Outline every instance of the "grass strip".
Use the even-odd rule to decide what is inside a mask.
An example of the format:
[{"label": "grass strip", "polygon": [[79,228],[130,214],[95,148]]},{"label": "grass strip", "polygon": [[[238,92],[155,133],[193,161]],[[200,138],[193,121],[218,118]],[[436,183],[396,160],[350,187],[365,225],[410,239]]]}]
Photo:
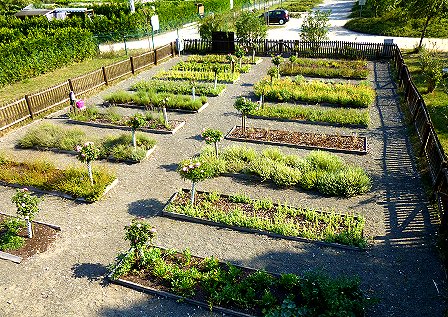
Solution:
[{"label": "grass strip", "polygon": [[367,61],[359,60],[355,61],[339,60],[317,59],[311,59],[300,58],[293,62],[295,63],[288,62],[280,64],[280,74],[286,76],[294,76],[299,75],[315,77],[330,78],[362,79],[367,79],[369,72],[367,65]]},{"label": "grass strip", "polygon": [[261,80],[254,85],[255,94],[258,96],[264,95],[266,100],[285,102],[291,102],[296,101],[314,103],[327,103],[337,105],[344,107],[351,107],[366,108],[373,104],[375,97],[375,92],[368,82],[364,82],[360,84],[342,83],[327,83],[317,80],[307,81],[301,77],[294,80],[290,78],[275,79],[271,81],[266,79]]},{"label": "grass strip", "polygon": [[94,186],[91,185],[86,167],[72,167],[65,169],[58,169],[50,162],[37,160],[28,162],[16,162],[3,157],[0,160],[0,181],[11,184],[34,187],[43,190],[60,192],[76,198],[83,198],[89,202],[97,201],[103,194],[107,186],[111,184],[116,178],[113,174],[103,168],[102,169],[94,168],[93,172]]},{"label": "grass strip", "polygon": [[191,207],[190,194],[182,190],[167,207],[166,211],[234,226],[255,229],[280,234],[285,236],[300,237],[313,240],[338,243],[362,248],[366,247],[366,241],[363,237],[363,230],[365,222],[364,217],[338,214],[333,212],[325,213],[310,209],[289,207],[285,204],[274,204],[271,199],[254,200],[243,194],[226,197],[222,196],[217,193],[198,193],[195,201],[195,205]]},{"label": "grass strip", "polygon": [[264,104],[264,106],[251,112],[250,115],[272,118],[295,120],[301,120],[313,122],[321,122],[346,126],[357,125],[367,127],[370,121],[369,112],[365,110],[357,109],[328,108],[317,106],[292,105],[290,104]]},{"label": "grass strip", "polygon": [[154,147],[157,141],[142,134],[136,134],[137,149],[132,146],[132,134],[122,134],[118,136],[111,136],[101,139],[93,139],[87,136],[85,132],[77,128],[66,128],[56,125],[48,123],[44,123],[27,131],[27,133],[18,141],[17,145],[22,148],[55,149],[69,151],[74,151],[75,147],[88,141],[92,141],[97,145],[100,150],[99,159],[108,159],[118,161],[126,161],[139,162],[143,160],[146,156],[147,151]]},{"label": "grass strip", "polygon": [[[166,70],[161,70],[152,77],[157,79],[180,80],[191,80],[198,81],[213,82],[215,77],[215,73],[211,71],[207,72],[188,71],[172,70],[164,71]],[[217,79],[218,83],[233,83],[239,79],[240,75],[238,72],[230,73],[226,72],[222,72],[217,74]]]},{"label": "grass strip", "polygon": [[216,89],[214,88],[214,84],[210,83],[200,82],[194,82],[183,80],[147,80],[145,81],[141,81],[131,86],[131,89],[137,91],[146,91],[148,92],[153,91],[157,93],[173,93],[187,95],[193,94],[192,93],[193,86],[195,89],[195,94],[199,96],[217,96],[225,89],[225,85],[221,84],[217,85]]}]

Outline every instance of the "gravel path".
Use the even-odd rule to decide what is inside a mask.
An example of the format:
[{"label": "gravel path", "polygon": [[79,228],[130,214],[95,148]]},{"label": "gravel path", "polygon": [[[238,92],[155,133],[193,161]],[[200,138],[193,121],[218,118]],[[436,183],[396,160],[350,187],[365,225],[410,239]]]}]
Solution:
[{"label": "gravel path", "polygon": [[[190,248],[194,255],[210,256],[269,271],[301,273],[310,269],[321,269],[332,275],[355,274],[360,276],[363,288],[368,295],[379,299],[379,304],[371,308],[367,315],[379,317],[400,316],[442,316],[443,304],[433,283],[441,289],[446,280],[435,249],[435,229],[434,212],[428,203],[423,191],[398,103],[395,84],[391,80],[389,64],[385,62],[371,62],[372,73],[371,80],[378,93],[376,104],[371,110],[372,125],[367,129],[353,129],[249,119],[248,125],[280,129],[362,135],[368,137],[369,154],[364,156],[338,154],[347,161],[367,169],[373,180],[373,190],[365,195],[349,199],[322,197],[318,194],[293,190],[281,190],[265,184],[250,184],[243,180],[221,177],[200,183],[198,189],[226,193],[246,192],[254,198],[269,197],[295,205],[358,212],[366,217],[366,234],[373,239],[371,248],[366,252],[344,251],[320,247],[311,244],[282,240],[160,218],[160,211],[168,199],[177,189],[190,186],[174,172],[177,162],[199,152],[204,143],[198,138],[203,127],[214,127],[226,132],[241,120],[232,106],[236,96],[251,94],[253,83],[262,77],[271,63],[266,57],[261,64],[254,66],[250,73],[241,75],[241,81],[229,86],[220,97],[209,98],[210,107],[198,114],[183,114],[169,113],[170,118],[187,120],[187,124],[174,135],[153,135],[159,146],[150,158],[136,165],[96,163],[114,168],[120,183],[100,201],[91,205],[81,204],[55,197],[46,196],[38,219],[62,226],[61,235],[47,252],[35,256],[18,265],[4,261],[0,262],[0,316],[188,316],[219,316],[205,310],[170,300],[156,298],[122,287],[105,283],[106,268],[118,253],[127,249],[128,245],[123,238],[123,228],[135,216],[145,217],[158,229],[159,235],[155,242],[161,246],[180,249]],[[33,156],[49,157],[58,167],[77,163],[70,155],[43,153],[14,149],[15,142],[34,123],[0,139],[1,148],[23,159]],[[168,68],[179,60],[173,59],[114,86],[87,101],[98,104],[104,95],[118,89],[126,88],[138,80],[151,77],[159,68]],[[0,206],[2,211],[15,213],[10,198],[15,191],[6,187],[0,187]],[[92,134],[109,134],[122,132],[79,126]],[[305,155],[307,151],[282,147],[285,152]],[[45,121],[64,123],[59,114]],[[225,140],[220,146],[234,144]],[[261,150],[262,145],[250,145]]]}]

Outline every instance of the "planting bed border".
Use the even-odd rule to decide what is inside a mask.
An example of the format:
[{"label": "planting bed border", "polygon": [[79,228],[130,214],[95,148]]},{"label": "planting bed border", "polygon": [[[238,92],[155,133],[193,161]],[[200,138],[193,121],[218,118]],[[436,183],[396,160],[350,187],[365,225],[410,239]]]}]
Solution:
[{"label": "planting bed border", "polygon": [[[23,259],[24,258],[8,253],[9,252],[0,251],[0,259],[7,260],[11,261],[15,263],[20,264]],[[36,223],[42,225],[47,226],[57,231],[61,231],[61,227],[51,224],[39,221],[34,220],[31,222]],[[12,217],[16,217],[15,216],[0,212],[0,216],[1,215]]]},{"label": "planting bed border", "polygon": [[[94,203],[94,201],[90,202],[85,199],[86,198],[80,197],[75,197],[71,195],[56,191],[49,191],[30,186],[15,184],[17,183],[8,183],[0,180],[0,185],[3,186],[15,188],[27,188],[31,191],[38,193],[46,194],[71,200],[72,200],[85,203]],[[101,196],[97,199],[99,200],[104,196],[114,187],[118,184],[118,178],[117,178],[111,182],[105,189]]]},{"label": "planting bed border", "polygon": [[333,123],[321,121],[314,121],[306,120],[294,119],[282,118],[263,116],[254,115],[248,114],[247,116],[248,118],[257,119],[267,120],[271,121],[290,122],[304,124],[317,125],[326,126],[343,127],[355,129],[366,129],[369,127],[361,124],[351,124]]},{"label": "planting bed border", "polygon": [[[336,152],[348,154],[352,154],[367,155],[367,137],[358,137],[363,139],[364,150],[354,150],[335,148],[322,147],[320,146],[304,145],[289,143],[280,142],[274,141],[266,141],[253,139],[245,138],[232,137],[231,135],[235,129],[240,127],[236,125],[226,134],[225,139],[241,142],[247,142],[251,143],[269,145],[295,147],[293,148],[316,150],[323,150],[331,152]],[[312,134],[317,134],[316,132]],[[343,136],[345,135],[340,135]]]},{"label": "planting bed border", "polygon": [[[328,242],[316,240],[313,240],[301,237],[287,236],[275,233],[255,229],[236,226],[229,225],[208,220],[185,215],[166,211],[168,205],[172,203],[179,193],[177,192],[173,194],[165,205],[162,211],[162,215],[172,219],[184,221],[206,225],[229,229],[242,232],[249,233],[253,233],[267,236],[273,238],[282,239],[300,242],[311,243],[326,247],[330,247],[354,251],[362,252],[367,251],[367,248],[361,248],[332,242]],[[231,197],[228,195],[220,194],[221,197],[227,198]],[[208,192],[200,191],[196,191],[196,193],[210,193]],[[323,211],[315,211],[324,214],[329,212]],[[189,192],[189,189],[182,189],[183,192]],[[274,202],[274,206],[278,206],[278,204]],[[296,208],[289,206],[287,207]]]},{"label": "planting bed border", "polygon": [[[126,131],[131,131],[132,129],[130,127],[111,124],[105,123],[101,123],[69,119],[68,118],[67,123],[73,124],[77,124],[82,125],[100,128],[118,129]],[[174,134],[186,124],[186,121],[180,121],[180,123],[172,130],[164,130],[145,128],[140,128],[136,131],[147,132],[145,133],[166,134]]]},{"label": "planting bed border", "polygon": [[[209,102],[206,102],[197,110],[180,109],[176,108],[166,108],[166,111],[170,112],[189,113],[199,113],[209,106]],[[131,103],[109,103],[110,105],[119,107],[137,109],[144,109],[149,110],[145,107],[136,105],[137,104]]]}]

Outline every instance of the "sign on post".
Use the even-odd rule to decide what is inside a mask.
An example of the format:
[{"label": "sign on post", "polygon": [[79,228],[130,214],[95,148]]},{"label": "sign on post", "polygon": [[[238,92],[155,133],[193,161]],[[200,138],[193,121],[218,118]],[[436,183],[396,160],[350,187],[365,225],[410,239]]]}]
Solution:
[{"label": "sign on post", "polygon": [[198,14],[202,19],[204,16],[204,11],[205,13],[204,5],[201,3],[197,3],[196,5],[197,5]]},{"label": "sign on post", "polygon": [[155,15],[151,16],[150,20],[151,26],[153,31],[158,31],[160,28],[158,15]]}]

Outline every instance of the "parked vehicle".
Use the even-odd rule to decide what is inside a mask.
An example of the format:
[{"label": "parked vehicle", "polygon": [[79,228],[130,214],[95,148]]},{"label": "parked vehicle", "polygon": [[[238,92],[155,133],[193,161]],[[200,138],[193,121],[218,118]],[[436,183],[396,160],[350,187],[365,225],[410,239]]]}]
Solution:
[{"label": "parked vehicle", "polygon": [[267,24],[271,24],[276,23],[282,25],[289,21],[289,13],[287,10],[283,9],[278,9],[276,10],[271,10],[261,15],[260,17],[264,18]]}]

